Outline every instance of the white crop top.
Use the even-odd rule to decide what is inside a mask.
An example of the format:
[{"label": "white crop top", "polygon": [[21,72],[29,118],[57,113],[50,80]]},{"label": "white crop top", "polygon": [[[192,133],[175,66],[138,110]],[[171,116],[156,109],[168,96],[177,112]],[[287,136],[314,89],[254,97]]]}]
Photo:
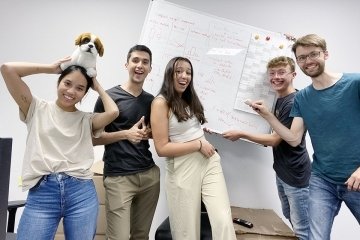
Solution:
[{"label": "white crop top", "polygon": [[[169,123],[169,137],[172,143],[173,142],[186,142],[191,141],[195,139],[197,139],[203,136],[204,132],[198,119],[194,116],[191,118],[185,121],[179,122],[177,118],[174,113],[170,110]],[[165,99],[162,95],[157,96]],[[189,111],[189,107],[185,110]]]}]

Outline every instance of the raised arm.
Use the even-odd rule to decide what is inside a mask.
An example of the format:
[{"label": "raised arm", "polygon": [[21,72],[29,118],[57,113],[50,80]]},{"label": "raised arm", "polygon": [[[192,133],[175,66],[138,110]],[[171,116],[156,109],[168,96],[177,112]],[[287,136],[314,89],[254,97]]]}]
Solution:
[{"label": "raised arm", "polygon": [[284,140],[290,145],[294,147],[299,145],[300,144],[305,130],[305,126],[302,118],[298,117],[294,117],[292,124],[290,129],[289,129],[280,122],[267,108],[263,103],[262,101],[258,101],[251,103],[251,107],[257,112],[266,120],[267,120],[275,132]]},{"label": "raised arm", "polygon": [[4,63],[1,67],[1,73],[3,77],[9,92],[23,113],[27,115],[32,99],[32,94],[27,84],[23,80],[22,78],[30,75],[44,73],[53,74],[57,74],[61,72],[60,65],[63,62],[67,61],[69,59],[63,59],[51,64],[30,63],[26,62],[12,62]]},{"label": "raised arm", "polygon": [[222,136],[227,139],[233,141],[235,141],[242,138],[242,139],[246,139],[259,144],[266,146],[271,146],[273,147],[278,145],[282,140],[280,136],[275,132],[274,132],[270,134],[255,134],[243,131],[237,130],[229,130],[222,133]]},{"label": "raised arm", "polygon": [[119,115],[119,111],[117,106],[113,100],[112,99],[101,86],[98,82],[96,78],[93,78],[93,85],[92,87],[94,91],[98,92],[99,96],[101,99],[103,103],[104,107],[104,112],[100,113],[97,113],[94,117],[92,121],[93,132],[103,128],[114,120]]},{"label": "raised arm", "polygon": [[109,144],[123,140],[128,140],[134,144],[138,143],[142,140],[147,140],[148,138],[148,132],[147,134],[148,128],[145,126],[144,117],[145,116],[141,117],[139,121],[133,125],[134,126],[127,130],[121,130],[113,132],[103,132],[99,138],[93,138],[93,145],[105,145]]}]

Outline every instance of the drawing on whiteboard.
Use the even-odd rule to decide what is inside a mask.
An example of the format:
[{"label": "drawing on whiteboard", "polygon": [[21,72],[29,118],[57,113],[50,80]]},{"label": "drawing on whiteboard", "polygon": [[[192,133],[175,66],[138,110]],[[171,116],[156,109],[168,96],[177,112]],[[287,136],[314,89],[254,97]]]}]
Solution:
[{"label": "drawing on whiteboard", "polygon": [[[260,74],[255,70],[260,69],[258,62],[262,60],[263,53],[258,54],[256,49],[262,48],[264,52],[273,51],[261,45],[261,36],[269,36],[268,43],[280,38],[281,34],[272,32],[207,14],[164,1],[150,1],[149,9],[145,20],[140,39],[140,43],[146,45],[151,49],[153,56],[152,70],[144,84],[144,89],[155,95],[159,92],[163,79],[166,64],[173,56],[181,56],[189,58],[193,62],[194,74],[194,85],[205,110],[205,115],[208,121],[204,126],[218,132],[222,132],[234,128],[255,133],[270,133],[270,126],[261,116],[252,113],[249,107],[244,104],[243,100],[248,98],[254,100],[259,98],[255,93],[262,92],[263,96],[271,95],[270,86],[261,82],[256,84],[251,80],[255,78],[250,76],[246,77],[248,67],[257,78]],[[236,104],[237,98],[241,99],[241,103]],[[240,104],[248,108],[241,109]],[[256,36],[258,42],[254,42]]]},{"label": "drawing on whiteboard", "polygon": [[263,100],[267,107],[273,107],[276,99],[276,92],[272,89],[267,77],[267,69],[266,67],[269,60],[277,56],[283,55],[288,56],[292,56],[291,47],[291,43],[283,37],[264,35],[266,34],[253,33],[248,48],[243,70],[238,89],[234,105],[235,109],[248,112],[254,114],[258,114],[245,104],[243,99]]}]

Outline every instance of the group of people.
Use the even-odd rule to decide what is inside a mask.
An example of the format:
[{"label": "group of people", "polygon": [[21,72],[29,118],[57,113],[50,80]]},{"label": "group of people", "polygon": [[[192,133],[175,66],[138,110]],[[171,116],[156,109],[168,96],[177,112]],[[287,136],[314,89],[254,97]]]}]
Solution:
[{"label": "group of people", "polygon": [[[276,183],[282,208],[283,214],[290,222],[296,235],[299,239],[320,240],[329,240],[334,219],[344,202],[360,225],[360,150],[356,140],[360,133],[360,129],[356,127],[360,122],[360,73],[332,73],[325,68],[325,62],[329,56],[325,39],[315,34],[308,34],[296,40],[292,47],[297,64],[304,74],[310,77],[313,83],[298,92],[293,86],[293,81],[296,75],[295,62],[292,58],[282,56],[271,59],[268,63],[267,68],[269,82],[278,95],[273,114],[261,99],[250,103],[251,107],[269,122],[274,131],[270,134],[254,134],[237,130],[229,130],[222,134],[224,138],[234,141],[243,138],[254,142],[273,147],[274,169],[276,173]],[[305,135],[308,131],[313,147],[314,153],[312,163],[306,150]]]},{"label": "group of people", "polygon": [[[143,90],[144,81],[151,70],[152,58],[151,50],[143,45],[136,45],[129,50],[125,66],[128,72],[127,82],[105,91],[95,77],[90,78],[82,66],[71,66],[61,72],[60,64],[70,59],[64,58],[52,64],[13,62],[2,64],[1,70],[6,86],[19,107],[21,120],[26,123],[28,130],[27,142],[23,164],[23,190],[29,190],[25,208],[18,227],[18,239],[53,239],[60,220],[63,219],[64,231],[67,239],[94,239],[98,210],[97,197],[90,168],[94,160],[93,145],[105,145],[104,156],[104,180],[107,229],[106,236],[108,240],[148,239],[151,225],[160,193],[160,168],[154,163],[148,139],[153,138],[156,154],[166,158],[165,187],[172,237],[179,240],[200,238],[200,210],[202,201],[206,207],[211,225],[213,239],[232,240],[236,238],[231,216],[230,204],[220,158],[213,145],[205,139],[204,132],[212,132],[200,126],[207,122],[204,112],[204,108],[194,88],[194,71],[191,61],[184,57],[174,57],[167,64],[161,89],[155,97]],[[328,53],[325,40],[312,33],[296,40],[292,48],[297,64],[304,73],[312,78],[312,84],[299,91],[294,88],[293,81],[296,75],[294,60],[290,57],[280,56],[270,60],[267,66],[268,79],[278,96],[274,112],[270,112],[261,100],[251,101],[250,106],[270,123],[274,131],[270,134],[253,134],[237,130],[229,130],[222,133],[224,138],[234,141],[242,138],[273,147],[274,169],[276,173],[276,184],[284,216],[289,220],[298,239],[329,239],[333,221],[344,201],[360,224],[360,149],[356,143],[360,128],[355,127],[360,121],[360,74],[332,73],[325,68]],[[60,74],[57,85],[57,98],[53,103],[34,96],[23,79],[27,76],[41,73]],[[100,94],[92,114],[78,110],[76,104],[82,100],[90,87]],[[312,164],[306,148],[305,135],[308,131],[314,150]]]},{"label": "group of people", "polygon": [[[276,173],[276,183],[281,204],[283,214],[290,222],[297,237],[302,240],[307,239],[308,234],[308,210],[309,188],[309,180],[311,172],[311,162],[306,147],[305,137],[306,131],[303,132],[299,145],[292,147],[275,132],[268,134],[255,134],[238,130],[229,130],[222,134],[224,138],[234,141],[242,138],[267,146],[272,146],[273,150],[273,168]],[[271,87],[277,92],[277,98],[274,110],[275,116],[285,127],[290,128],[293,120],[289,115],[293,105],[295,96],[297,92],[293,85],[293,81],[296,75],[295,66],[295,62],[292,58],[285,56],[279,56],[270,60],[267,65],[267,72]]]},{"label": "group of people", "polygon": [[293,119],[290,128],[283,125],[280,118],[270,112],[261,100],[251,103],[252,108],[268,121],[277,134],[292,147],[300,146],[303,139],[304,132],[308,131],[314,151],[309,182],[308,217],[309,226],[308,239],[313,240],[324,239],[329,240],[334,219],[341,207],[342,201],[346,204],[360,225],[360,151],[357,138],[360,134],[360,130],[357,126],[360,122],[360,73],[334,73],[327,70],[324,64],[329,57],[326,43],[324,39],[315,34],[309,34],[296,40],[292,47],[297,63],[302,72],[311,78],[312,84],[301,90],[295,96],[289,116]]}]

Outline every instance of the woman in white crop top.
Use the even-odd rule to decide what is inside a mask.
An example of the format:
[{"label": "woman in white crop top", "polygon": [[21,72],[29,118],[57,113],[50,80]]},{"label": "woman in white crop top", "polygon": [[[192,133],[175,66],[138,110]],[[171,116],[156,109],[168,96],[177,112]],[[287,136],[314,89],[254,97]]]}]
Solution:
[{"label": "woman in white crop top", "polygon": [[203,107],[195,91],[193,81],[193,68],[189,59],[181,57],[175,57],[169,61],[165,69],[164,80],[159,95],[153,100],[151,110],[151,124],[153,137],[156,150],[159,156],[166,157],[166,192],[169,210],[169,215],[172,237],[176,240],[195,240],[200,239],[200,224],[201,200],[205,204],[211,224],[213,239],[230,240],[236,239],[233,224],[231,218],[231,213],[228,195],[220,161],[220,157],[211,143],[206,140],[201,125],[206,122]]},{"label": "woman in white crop top", "polygon": [[[53,239],[59,223],[63,218],[65,238],[90,240],[94,237],[96,228],[98,209],[98,201],[90,169],[94,159],[94,155],[92,143],[92,136],[97,137],[104,127],[115,119],[119,113],[117,106],[103,89],[95,78],[90,78],[83,67],[77,66],[70,66],[62,72],[60,68],[61,63],[70,60],[66,58],[51,64],[28,63],[22,62],[11,62],[1,65],[1,73],[9,91],[19,107],[21,120],[26,123],[28,131],[27,140],[23,163],[22,180],[23,190],[29,190],[24,210],[22,214],[17,232],[17,240],[24,240],[29,239],[46,240]],[[23,78],[27,76],[41,73],[52,74],[61,74],[57,83],[57,99],[52,102],[45,101],[33,95]],[[100,95],[105,107],[105,112],[96,114],[81,111],[76,108],[76,104],[82,100],[90,87]]]}]

